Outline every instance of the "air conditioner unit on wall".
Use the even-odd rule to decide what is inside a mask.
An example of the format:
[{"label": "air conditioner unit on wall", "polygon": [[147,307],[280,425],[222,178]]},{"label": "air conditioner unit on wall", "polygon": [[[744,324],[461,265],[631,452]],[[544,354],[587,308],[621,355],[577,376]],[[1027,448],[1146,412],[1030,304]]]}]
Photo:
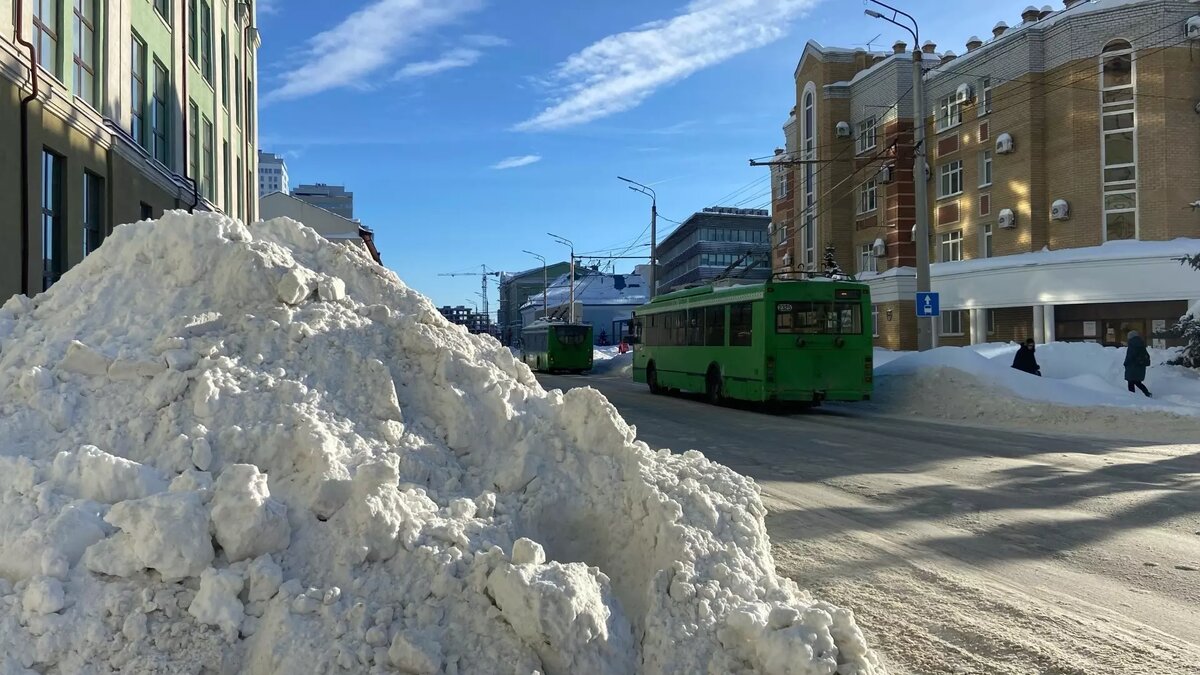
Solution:
[{"label": "air conditioner unit on wall", "polygon": [[961,83],[956,90],[956,100],[960,103],[965,103],[970,101],[973,99],[974,95],[973,89],[971,85],[967,83]]},{"label": "air conditioner unit on wall", "polygon": [[886,244],[882,238],[877,238],[872,247],[872,252],[875,257],[880,258],[885,257],[887,253]]},{"label": "air conditioner unit on wall", "polygon": [[1051,206],[1051,220],[1064,221],[1070,219],[1070,207],[1068,202],[1062,199],[1058,199],[1053,202]]},{"label": "air conditioner unit on wall", "polygon": [[996,152],[999,154],[1008,154],[1014,152],[1014,140],[1010,133],[1001,133],[996,140]]},{"label": "air conditioner unit on wall", "polygon": [[1186,23],[1185,30],[1186,37],[1190,40],[1200,40],[1200,15],[1189,18]]},{"label": "air conditioner unit on wall", "polygon": [[878,183],[885,184],[889,184],[893,182],[894,178],[894,165],[890,164],[885,164],[879,171],[876,178]]},{"label": "air conditioner unit on wall", "polygon": [[1005,208],[1000,211],[998,217],[998,223],[1000,228],[1009,229],[1016,227],[1016,219],[1015,214],[1011,209]]},{"label": "air conditioner unit on wall", "polygon": [[844,121],[841,121],[836,124],[835,131],[837,138],[848,138],[852,137],[852,130],[850,124]]}]

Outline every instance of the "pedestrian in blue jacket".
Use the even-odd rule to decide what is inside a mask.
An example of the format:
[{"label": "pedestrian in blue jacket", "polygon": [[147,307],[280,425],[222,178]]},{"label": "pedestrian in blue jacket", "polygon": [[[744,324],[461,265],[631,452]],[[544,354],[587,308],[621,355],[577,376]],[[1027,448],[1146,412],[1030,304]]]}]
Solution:
[{"label": "pedestrian in blue jacket", "polygon": [[1152,363],[1144,340],[1137,331],[1131,331],[1128,335],[1126,354],[1124,360],[1125,378],[1128,384],[1129,393],[1134,393],[1136,388],[1148,397],[1152,396],[1144,384],[1146,377],[1147,368]]}]

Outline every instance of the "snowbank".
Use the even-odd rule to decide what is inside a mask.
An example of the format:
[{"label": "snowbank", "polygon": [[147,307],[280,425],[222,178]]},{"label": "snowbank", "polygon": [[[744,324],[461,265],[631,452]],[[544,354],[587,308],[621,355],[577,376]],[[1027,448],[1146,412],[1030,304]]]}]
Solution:
[{"label": "snowbank", "polygon": [[863,675],[882,671],[849,612],[812,599],[775,573],[756,485],[694,452],[676,455],[646,448],[603,397],[589,388],[547,393],[501,344],[451,325],[428,302],[354,248],[334,244],[284,218],[247,227],[219,216],[169,213],[161,221],[119,226],[103,245],[37,299],[13,298],[0,311],[0,673],[217,672],[273,673],[398,672],[626,673],[761,672]]},{"label": "snowbank", "polygon": [[1164,364],[1173,356],[1171,351],[1151,350],[1153,363],[1146,384],[1154,394],[1154,399],[1128,393],[1124,377],[1124,350],[1091,343],[1056,343],[1037,347],[1037,358],[1044,377],[1030,375],[1010,368],[1017,344],[990,344],[964,348],[944,347],[921,353],[876,351],[876,403],[896,411],[936,418],[994,420],[999,422],[1040,421],[1064,431],[1090,431],[1136,437],[1147,433],[1185,440],[1200,438],[1200,372]]},{"label": "snowbank", "polygon": [[631,375],[633,354],[632,349],[624,354],[620,354],[618,346],[609,346],[605,347],[595,347],[593,353],[593,363],[592,374],[609,374],[621,376],[627,376]]}]

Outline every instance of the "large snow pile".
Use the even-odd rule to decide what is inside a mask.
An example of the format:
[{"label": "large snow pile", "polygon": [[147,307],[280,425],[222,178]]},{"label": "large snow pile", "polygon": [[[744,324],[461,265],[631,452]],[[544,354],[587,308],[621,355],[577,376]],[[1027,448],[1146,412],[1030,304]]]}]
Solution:
[{"label": "large snow pile", "polygon": [[244,226],[219,216],[170,213],[160,221],[120,226],[103,245],[41,297],[11,299],[0,311],[0,673],[331,673],[335,672],[476,673],[873,673],[882,671],[849,612],[810,598],[775,572],[755,484],[697,454],[652,453],[594,389],[546,393],[501,344],[449,325],[428,302],[354,248],[332,244],[289,219]]},{"label": "large snow pile", "polygon": [[1174,355],[1171,350],[1150,350],[1154,365],[1148,371],[1147,383],[1155,398],[1129,393],[1124,378],[1124,349],[1110,348],[1094,343],[1056,343],[1038,346],[1036,355],[1043,374],[1041,378],[1010,368],[1017,344],[990,344],[963,348],[945,347],[922,353],[876,352],[876,402],[910,413],[945,418],[977,418],[1006,422],[1023,421],[1038,415],[1053,424],[1067,424],[1080,431],[1090,430],[1138,435],[1150,429],[1128,427],[1129,415],[1159,415],[1172,429],[1162,429],[1172,436],[1182,434],[1200,435],[1200,375],[1193,370],[1164,364]]},{"label": "large snow pile", "polygon": [[619,346],[594,347],[592,374],[609,374],[621,376],[631,376],[633,351],[631,349],[624,354],[620,353]]}]

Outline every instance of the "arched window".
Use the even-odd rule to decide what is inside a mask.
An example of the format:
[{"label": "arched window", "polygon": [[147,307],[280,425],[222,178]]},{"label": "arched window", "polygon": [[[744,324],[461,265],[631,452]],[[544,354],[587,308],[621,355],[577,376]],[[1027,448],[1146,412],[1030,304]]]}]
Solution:
[{"label": "arched window", "polygon": [[[815,253],[817,248],[815,215],[816,173],[814,164],[808,163],[803,165],[804,185],[803,246],[803,261],[805,265],[816,265]],[[808,82],[805,87],[802,102],[802,151],[804,160],[816,160],[817,139],[815,98],[816,89],[814,83]]]},{"label": "arched window", "polygon": [[1100,56],[1102,146],[1101,150],[1102,164],[1104,228],[1103,236],[1105,241],[1138,238],[1137,210],[1136,79],[1135,54],[1129,42],[1116,39],[1105,46]]}]

